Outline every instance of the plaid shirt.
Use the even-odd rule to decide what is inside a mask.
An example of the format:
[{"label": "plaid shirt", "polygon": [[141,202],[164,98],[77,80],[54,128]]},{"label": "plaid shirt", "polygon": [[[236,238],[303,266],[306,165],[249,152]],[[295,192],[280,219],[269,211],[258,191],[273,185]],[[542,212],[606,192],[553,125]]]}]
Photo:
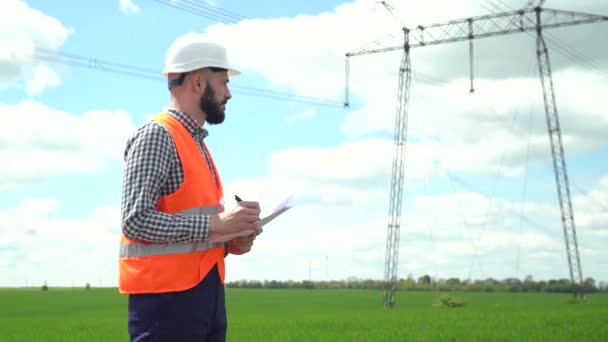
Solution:
[{"label": "plaid shirt", "polygon": [[[121,207],[122,223],[122,230],[127,238],[159,243],[186,242],[193,242],[205,240],[208,236],[209,226],[209,215],[186,216],[182,215],[171,215],[157,211],[157,202],[160,198],[176,191],[181,185],[183,178],[183,171],[176,147],[168,130],[159,123],[150,121],[142,125],[128,141],[124,154],[125,164],[124,169],[122,203]],[[165,108],[165,112],[175,117],[188,129],[205,158],[216,181],[216,176],[205,151],[202,147],[205,139],[208,135],[208,131],[201,127],[197,127],[196,121],[186,113],[172,108]]]}]

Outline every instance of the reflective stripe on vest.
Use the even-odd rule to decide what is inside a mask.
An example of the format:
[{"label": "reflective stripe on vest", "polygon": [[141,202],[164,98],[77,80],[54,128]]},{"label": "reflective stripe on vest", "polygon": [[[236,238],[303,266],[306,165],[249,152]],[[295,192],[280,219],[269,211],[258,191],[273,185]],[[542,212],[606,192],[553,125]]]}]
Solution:
[{"label": "reflective stripe on vest", "polygon": [[223,247],[223,243],[194,242],[196,243],[183,243],[161,244],[152,244],[130,243],[120,245],[120,258],[133,258],[157,255],[162,255],[184,253],[190,253],[196,251],[202,251],[217,247]]},{"label": "reflective stripe on vest", "polygon": [[[133,258],[157,255],[163,255],[181,253],[188,253],[196,251],[202,251],[217,247],[223,247],[223,243],[211,243],[205,242],[160,244],[156,244],[133,242],[128,243],[121,243],[119,257],[122,258]],[[179,212],[178,214],[186,216],[205,215],[211,215],[218,214],[221,209],[217,206],[199,206]]]}]

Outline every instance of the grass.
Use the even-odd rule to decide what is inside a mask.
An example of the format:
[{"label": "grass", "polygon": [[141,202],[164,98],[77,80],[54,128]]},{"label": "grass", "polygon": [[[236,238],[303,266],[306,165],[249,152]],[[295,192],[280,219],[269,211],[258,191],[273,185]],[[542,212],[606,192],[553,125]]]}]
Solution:
[{"label": "grass", "polygon": [[[362,290],[293,290],[229,289],[226,293],[229,319],[228,341],[417,341],[421,340],[454,341],[608,341],[608,295],[590,295],[586,304],[575,304],[570,301],[571,295],[550,294],[474,293],[448,294],[467,303],[461,307],[434,306],[445,293],[421,292],[399,292],[395,309],[387,310],[382,307],[382,292]],[[115,289],[51,289],[47,292],[29,289],[0,289],[0,341],[126,341],[126,297],[119,295]]]}]

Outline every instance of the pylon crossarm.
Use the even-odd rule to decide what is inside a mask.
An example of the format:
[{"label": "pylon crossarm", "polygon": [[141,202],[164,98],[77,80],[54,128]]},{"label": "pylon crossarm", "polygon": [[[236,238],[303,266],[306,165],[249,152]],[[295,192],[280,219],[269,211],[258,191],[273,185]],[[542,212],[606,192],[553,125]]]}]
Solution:
[{"label": "pylon crossarm", "polygon": [[[533,31],[537,31],[536,12],[542,12],[542,29],[546,29],[585,24],[603,21],[608,21],[608,16],[536,7],[532,8],[449,21],[424,26],[422,25],[410,30],[411,48],[422,47],[469,40],[469,39],[484,38]],[[404,49],[402,45],[378,48],[378,40],[372,45],[368,44],[361,48],[345,54],[349,56],[355,56],[400,50]],[[391,38],[386,37],[381,41],[385,42]],[[472,25],[472,38],[469,25]]]}]

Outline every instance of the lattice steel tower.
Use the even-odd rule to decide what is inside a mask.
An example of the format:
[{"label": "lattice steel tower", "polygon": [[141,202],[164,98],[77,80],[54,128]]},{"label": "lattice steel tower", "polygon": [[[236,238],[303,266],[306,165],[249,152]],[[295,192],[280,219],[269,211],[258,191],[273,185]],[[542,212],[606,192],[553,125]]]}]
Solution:
[{"label": "lattice steel tower", "polygon": [[[410,97],[411,66],[410,48],[429,46],[469,40],[470,50],[471,84],[472,92],[473,64],[473,39],[484,38],[526,32],[536,32],[537,57],[551,151],[569,269],[573,293],[584,299],[582,268],[579,253],[564,150],[548,51],[543,35],[543,30],[560,27],[608,21],[608,16],[542,8],[544,0],[540,0],[536,7],[527,7],[519,10],[462,19],[422,26],[411,31],[402,24],[404,36],[404,45],[392,47],[375,48],[384,42],[379,40],[346,54],[346,75],[345,106],[349,106],[349,85],[350,57],[401,50],[403,54],[399,70],[398,96],[394,136],[394,147],[387,233],[384,280],[385,281],[384,306],[390,308],[394,306],[397,276],[404,174],[404,160],[407,132],[408,108]],[[380,1],[396,18],[396,12],[387,2]]]}]

